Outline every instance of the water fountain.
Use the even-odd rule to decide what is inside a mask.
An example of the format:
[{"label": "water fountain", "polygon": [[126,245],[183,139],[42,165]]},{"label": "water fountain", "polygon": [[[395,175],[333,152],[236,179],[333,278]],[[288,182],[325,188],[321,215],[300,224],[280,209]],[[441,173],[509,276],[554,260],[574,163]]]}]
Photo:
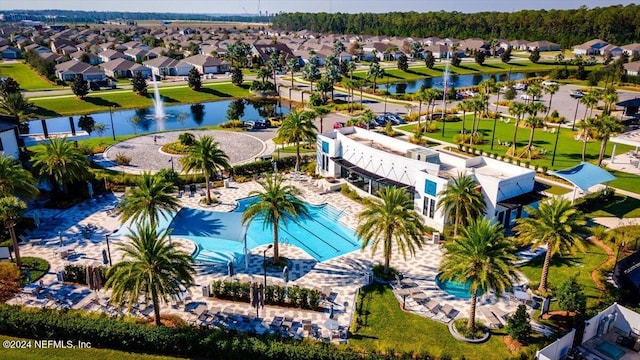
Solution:
[{"label": "water fountain", "polygon": [[164,120],[165,120],[167,116],[164,109],[164,105],[160,96],[157,82],[156,78],[154,74],[152,74],[153,81],[154,95],[153,103],[154,105],[154,112],[153,117],[157,123],[157,131],[165,131],[165,124]]}]

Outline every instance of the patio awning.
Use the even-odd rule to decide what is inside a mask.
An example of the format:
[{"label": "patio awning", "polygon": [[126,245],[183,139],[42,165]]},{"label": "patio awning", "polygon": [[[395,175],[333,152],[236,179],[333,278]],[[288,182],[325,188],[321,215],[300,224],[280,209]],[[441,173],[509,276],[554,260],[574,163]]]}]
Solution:
[{"label": "patio awning", "polygon": [[583,191],[587,191],[590,187],[611,181],[617,178],[605,170],[597,166],[584,162],[571,168],[566,169],[553,172],[553,174],[561,178],[570,182]]},{"label": "patio awning", "polygon": [[613,143],[628,145],[636,147],[640,147],[640,129],[620,134],[614,137],[611,137],[609,141]]},{"label": "patio awning", "polygon": [[396,181],[374,173],[359,167],[342,158],[335,157],[337,158],[331,158],[335,163],[351,171],[359,174],[362,176],[384,184],[387,186],[393,186],[399,188],[405,189],[414,193],[415,187],[411,185]]},{"label": "patio awning", "polygon": [[508,209],[513,210],[523,206],[526,206],[541,200],[547,197],[535,191],[520,195],[501,201],[497,202],[497,204],[502,206]]}]

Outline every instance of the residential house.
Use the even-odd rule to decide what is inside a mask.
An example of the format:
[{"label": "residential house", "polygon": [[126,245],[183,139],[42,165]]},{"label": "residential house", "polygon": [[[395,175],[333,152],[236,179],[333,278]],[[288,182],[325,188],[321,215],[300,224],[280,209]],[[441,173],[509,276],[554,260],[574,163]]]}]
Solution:
[{"label": "residential house", "polygon": [[449,50],[448,46],[442,45],[429,45],[431,46],[426,46],[423,50],[424,53],[429,52],[431,52],[433,56],[437,59],[442,58],[446,58],[449,51]]},{"label": "residential house", "polygon": [[472,52],[479,51],[483,52],[487,54],[489,53],[490,43],[482,39],[476,38],[469,38],[471,39],[466,39],[460,42],[458,48],[464,50],[465,53],[468,54]]},{"label": "residential house", "polygon": [[371,61],[375,56],[381,61],[390,60],[394,59],[398,52],[397,47],[391,44],[382,42],[365,43],[362,48],[362,58],[366,61]]},{"label": "residential house", "polygon": [[535,49],[537,49],[541,52],[553,51],[557,51],[561,50],[561,45],[556,43],[551,42],[542,40],[543,41],[537,41],[529,42],[527,45],[527,50],[532,51]]},{"label": "residential house", "polygon": [[92,65],[97,65],[101,63],[102,61],[100,57],[92,53],[88,53],[83,51],[77,51],[69,55],[71,59],[81,61],[83,60],[83,58],[87,59],[89,64]]},{"label": "residential house", "polygon": [[608,45],[608,42],[600,39],[594,39],[582,44],[574,46],[573,53],[576,55],[599,55],[601,49]]},{"label": "residential house", "polygon": [[622,50],[628,54],[630,56],[636,55],[640,55],[640,43],[633,43],[631,44],[630,44],[622,46]]},{"label": "residential house", "polygon": [[623,53],[623,49],[621,47],[611,44],[609,44],[600,49],[601,56],[602,55],[609,55],[609,54],[614,57],[618,57],[619,56]]},{"label": "residential house", "polygon": [[157,58],[143,62],[143,65],[151,69],[152,73],[157,76],[186,76],[193,67],[194,66],[181,60],[174,59],[164,56],[159,56]]},{"label": "residential house", "polygon": [[140,62],[148,60],[157,57],[157,55],[153,54],[150,53],[147,49],[141,48],[131,48],[129,49],[124,51],[124,55],[130,60],[136,62]]},{"label": "residential house", "polygon": [[5,45],[5,46],[0,47],[0,54],[2,59],[17,59],[21,57],[21,53],[20,49],[17,48],[9,45]]},{"label": "residential house", "polygon": [[120,58],[127,58],[127,56],[123,53],[115,50],[109,49],[108,49],[99,53],[98,55],[103,63],[104,63]]},{"label": "residential house", "polygon": [[50,45],[51,47],[51,51],[54,52],[58,53],[62,53],[62,49],[66,47],[72,47],[75,49],[72,52],[76,51],[75,43],[72,41],[68,39],[64,38],[58,38],[54,40],[53,40]]},{"label": "residential house", "polygon": [[186,63],[190,64],[198,70],[202,74],[217,74],[224,73],[230,71],[230,63],[217,57],[200,54],[188,57],[182,60]]},{"label": "residential house", "polygon": [[82,76],[85,81],[100,81],[105,79],[105,71],[99,68],[76,60],[71,60],[59,64],[55,66],[55,73],[57,78],[63,81],[73,81],[78,73]]},{"label": "residential house", "polygon": [[100,65],[100,66],[104,71],[106,75],[115,78],[132,78],[136,73],[140,73],[143,78],[147,78],[151,76],[151,69],[147,67],[137,63],[131,61],[124,58],[119,58]]},{"label": "residential house", "polygon": [[635,61],[633,62],[627,63],[623,65],[626,74],[636,76],[640,75],[640,61]]},{"label": "residential house", "polygon": [[68,61],[68,58],[59,54],[50,52],[51,51],[47,51],[47,52],[38,53],[43,60],[52,62],[56,64],[60,64],[66,61]]},{"label": "residential house", "polygon": [[515,50],[524,51],[528,50],[528,45],[530,42],[526,40],[516,39],[517,40],[513,40],[508,43],[511,47],[511,48]]},{"label": "residential house", "polygon": [[253,42],[251,50],[252,55],[259,57],[262,61],[264,63],[268,62],[273,55],[277,58],[284,54],[285,61],[292,58],[295,58],[295,56],[290,48],[285,44],[280,42],[272,43]]}]

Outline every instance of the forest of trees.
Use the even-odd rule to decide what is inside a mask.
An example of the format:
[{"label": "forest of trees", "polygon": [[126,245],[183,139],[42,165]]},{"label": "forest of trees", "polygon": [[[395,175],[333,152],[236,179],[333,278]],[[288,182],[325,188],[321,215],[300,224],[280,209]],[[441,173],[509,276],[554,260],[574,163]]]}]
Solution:
[{"label": "forest of trees", "polygon": [[273,28],[289,31],[296,31],[304,29],[324,33],[359,34],[411,37],[450,37],[462,39],[476,37],[488,40],[496,38],[552,41],[561,44],[565,49],[598,37],[618,46],[640,41],[640,5],[631,4],[626,6],[619,5],[606,7],[598,7],[591,9],[584,7],[568,10],[523,10],[515,12],[484,12],[468,14],[459,12],[396,12],[381,14],[363,13],[357,14],[335,13],[284,13],[276,15],[272,20]]}]

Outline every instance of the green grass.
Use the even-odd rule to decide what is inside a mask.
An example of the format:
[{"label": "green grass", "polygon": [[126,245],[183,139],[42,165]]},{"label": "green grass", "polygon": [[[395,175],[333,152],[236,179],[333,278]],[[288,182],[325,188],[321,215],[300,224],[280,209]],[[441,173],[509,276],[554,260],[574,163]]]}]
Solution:
[{"label": "green grass", "polygon": [[[8,360],[35,360],[46,359],[50,360],[65,359],[76,359],[127,360],[142,359],[147,360],[178,359],[173,357],[149,355],[106,349],[89,348],[81,349],[77,348],[73,349],[57,349],[53,348],[35,349],[33,345],[33,340],[0,335],[0,340],[4,341],[6,340],[24,342],[31,341],[32,347],[25,349],[11,349],[3,348],[1,352],[3,359]],[[66,341],[66,339],[51,339],[58,340]]]},{"label": "green grass", "polygon": [[364,326],[355,333],[350,340],[350,346],[369,350],[426,353],[438,357],[446,353],[456,359],[464,355],[466,359],[504,359],[509,357],[510,353],[502,341],[503,333],[494,333],[486,343],[473,345],[457,341],[449,333],[447,325],[409,313],[402,311],[400,305],[389,288],[385,286],[373,286],[364,289],[365,294],[363,310],[367,315],[363,315]]},{"label": "green grass", "polygon": [[604,203],[594,203],[593,206],[585,210],[585,215],[591,218],[596,217],[608,217],[631,218],[640,217],[640,200],[622,195],[616,194],[612,201]]},{"label": "green grass", "polygon": [[[578,141],[574,138],[578,131],[562,128],[560,134],[555,162],[553,168],[551,164],[553,148],[556,135],[541,128],[535,130],[533,146],[547,150],[547,154],[543,155],[538,159],[530,160],[531,165],[545,166],[549,169],[557,170],[574,166],[581,163],[582,141]],[[490,147],[494,120],[486,119],[480,119],[478,130],[484,139],[484,144],[475,145],[476,148],[488,153],[496,153],[503,157],[510,148],[498,144],[498,140],[511,143],[515,127],[514,118],[508,124],[501,121],[496,121],[496,132],[493,151]],[[437,123],[439,130],[434,133],[425,134],[426,137],[454,143],[454,136],[460,133],[462,128],[462,121],[457,122],[447,122],[445,126],[445,136],[441,136],[442,123]],[[593,163],[597,161],[600,145],[600,141],[589,141],[586,147],[586,160]],[[518,129],[517,140],[517,145],[520,150],[527,144],[531,129],[522,126]],[[399,128],[404,131],[413,132],[416,124],[408,124]],[[618,146],[618,151],[620,153],[632,150],[631,146]],[[472,115],[467,115],[465,128],[470,129],[472,121]],[[607,147],[607,154],[611,153],[613,145],[609,143]],[[522,158],[522,163],[529,160]],[[636,176],[636,182],[640,178]],[[611,186],[616,186],[612,182]]]},{"label": "green grass", "polygon": [[[91,93],[83,100],[71,95],[37,98],[30,98],[31,102],[38,107],[37,115],[45,117],[52,117],[83,114],[107,111],[111,105],[120,109],[152,107],[152,96],[145,97],[134,94],[131,90],[112,90]],[[206,85],[197,93],[186,86],[160,88],[160,92],[166,105],[186,103],[195,103],[240,97],[246,97],[251,95],[248,90],[248,86],[237,87],[229,83],[215,83]]]},{"label": "green grass", "polygon": [[35,282],[45,275],[49,270],[50,267],[48,262],[44,259],[36,257],[22,257],[21,259],[23,266],[30,266],[31,281]]},{"label": "green grass", "polygon": [[608,183],[612,187],[636,193],[640,192],[639,181],[640,177],[636,175],[624,172],[613,170],[607,169],[610,173],[614,175],[617,179]]},{"label": "green grass", "polygon": [[21,89],[28,91],[43,90],[49,90],[62,89],[62,87],[53,84],[33,70],[27,65],[21,62],[16,62],[12,63],[0,63],[0,77],[10,77],[17,81],[20,85]]},{"label": "green grass", "polygon": [[[558,287],[562,282],[571,277],[577,275],[577,281],[583,286],[585,294],[588,298],[587,303],[588,307],[595,303],[600,296],[600,292],[591,278],[590,272],[606,260],[607,256],[603,249],[596,245],[588,244],[584,253],[578,252],[573,255],[567,255],[563,256],[557,255],[552,259],[548,279],[550,287]],[[544,256],[540,256],[518,269],[533,283],[539,283],[542,271]],[[553,305],[558,306],[554,301]]]},{"label": "green grass", "polygon": [[551,188],[545,190],[547,193],[555,195],[563,195],[573,191],[570,189],[565,188],[567,187],[557,186],[553,185],[555,186],[551,186]]}]

